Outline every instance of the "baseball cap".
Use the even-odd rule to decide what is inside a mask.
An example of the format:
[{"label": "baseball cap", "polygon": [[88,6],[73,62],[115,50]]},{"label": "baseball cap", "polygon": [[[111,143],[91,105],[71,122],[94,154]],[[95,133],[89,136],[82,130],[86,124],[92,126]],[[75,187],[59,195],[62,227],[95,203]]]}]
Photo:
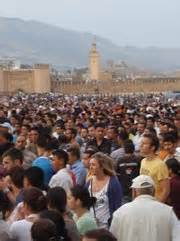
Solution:
[{"label": "baseball cap", "polygon": [[139,176],[134,179],[133,179],[132,183],[131,188],[142,188],[155,187],[155,184],[153,180],[150,176],[144,175],[139,175]]}]

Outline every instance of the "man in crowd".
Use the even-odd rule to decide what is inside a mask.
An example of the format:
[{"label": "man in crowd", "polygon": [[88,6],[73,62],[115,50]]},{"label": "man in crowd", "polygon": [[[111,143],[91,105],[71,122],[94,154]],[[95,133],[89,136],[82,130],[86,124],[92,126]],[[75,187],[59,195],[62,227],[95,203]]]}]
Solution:
[{"label": "man in crowd", "polygon": [[105,129],[104,124],[100,123],[97,123],[95,126],[95,138],[89,141],[87,144],[86,148],[88,148],[88,146],[92,146],[96,148],[97,149],[99,149],[97,150],[106,154],[110,154],[111,152],[111,141],[105,138],[104,137],[105,133]]},{"label": "man in crowd", "polygon": [[140,152],[141,154],[144,158],[141,163],[140,174],[148,175],[151,176],[155,183],[155,196],[158,200],[162,202],[166,202],[169,194],[169,182],[168,178],[169,176],[167,167],[165,163],[158,157],[156,153],[159,147],[159,142],[158,138],[154,135],[150,134],[147,134],[143,136],[140,148]]},{"label": "man in crowd", "polygon": [[85,183],[87,171],[82,162],[80,159],[80,148],[75,145],[70,145],[67,150],[69,158],[70,169],[74,174],[76,178],[76,183],[80,185],[84,185]]},{"label": "man in crowd", "polygon": [[24,157],[23,164],[23,168],[26,169],[27,169],[32,166],[33,159],[34,160],[35,160],[37,156],[32,152],[27,149],[26,146],[26,137],[23,135],[19,135],[16,140],[15,147],[20,150],[22,151]]},{"label": "man in crowd", "polygon": [[133,241],[131,240],[140,241],[177,241],[180,239],[180,235],[177,218],[172,208],[172,207],[166,205],[161,203],[154,198],[155,184],[151,177],[144,175],[140,175],[133,180],[132,188],[132,192],[134,200],[131,202],[120,207],[114,214],[110,230],[114,235],[118,241]]}]

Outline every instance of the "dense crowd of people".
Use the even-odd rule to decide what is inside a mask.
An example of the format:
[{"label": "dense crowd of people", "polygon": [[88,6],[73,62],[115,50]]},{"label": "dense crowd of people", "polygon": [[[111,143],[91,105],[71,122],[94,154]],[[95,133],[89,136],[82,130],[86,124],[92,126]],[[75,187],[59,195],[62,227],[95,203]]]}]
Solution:
[{"label": "dense crowd of people", "polygon": [[144,241],[180,241],[180,148],[179,144],[180,130],[180,107],[178,102],[174,100],[168,100],[161,94],[114,96],[65,96],[52,93],[48,94],[41,94],[5,96],[0,97],[0,241],[7,241]]}]

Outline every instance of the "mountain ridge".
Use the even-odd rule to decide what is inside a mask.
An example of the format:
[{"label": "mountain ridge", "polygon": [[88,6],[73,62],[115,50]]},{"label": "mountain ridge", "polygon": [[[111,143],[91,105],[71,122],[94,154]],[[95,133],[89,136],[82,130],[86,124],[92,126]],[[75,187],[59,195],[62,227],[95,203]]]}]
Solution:
[{"label": "mountain ridge", "polygon": [[[80,67],[87,66],[88,62],[88,56],[91,45],[94,38],[93,34],[87,32],[83,32],[72,30],[67,30],[58,26],[44,23],[34,20],[24,20],[17,18],[10,18],[0,17],[0,56],[12,56],[24,63],[31,64],[37,62],[49,63],[58,66]],[[96,36],[98,50],[100,51],[102,62],[104,63],[110,59],[115,61],[122,60],[133,66],[144,69],[163,71],[173,71],[180,68],[180,48],[161,48],[153,46],[140,48],[133,46],[127,46],[123,47],[118,45],[103,37]]]}]

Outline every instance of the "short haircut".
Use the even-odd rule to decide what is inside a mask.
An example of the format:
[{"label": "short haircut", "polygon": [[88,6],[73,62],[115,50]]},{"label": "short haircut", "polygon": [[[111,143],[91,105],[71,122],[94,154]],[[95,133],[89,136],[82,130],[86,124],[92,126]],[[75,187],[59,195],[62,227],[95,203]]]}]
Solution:
[{"label": "short haircut", "polygon": [[32,224],[31,232],[31,236],[33,241],[42,241],[57,240],[57,231],[55,223],[48,219],[42,218],[41,218],[34,222],[33,226]]},{"label": "short haircut", "polygon": [[132,140],[125,140],[124,145],[124,149],[126,154],[133,154],[135,150],[134,144],[133,144]]},{"label": "short haircut", "polygon": [[14,166],[16,167],[11,168],[9,172],[8,173],[8,174],[10,177],[13,184],[18,188],[23,188],[23,183],[24,173],[24,169],[18,166]]},{"label": "short haircut", "polygon": [[119,133],[119,135],[118,135],[120,139],[124,141],[128,139],[128,134],[123,128]]},{"label": "short haircut", "polygon": [[15,160],[19,160],[22,164],[23,160],[23,155],[22,151],[19,150],[15,148],[12,148],[8,150],[3,154],[2,158],[9,157],[11,158],[14,163]]},{"label": "short haircut", "polygon": [[57,149],[53,151],[52,154],[54,155],[59,159],[63,160],[64,162],[65,167],[67,165],[69,160],[68,153],[62,149]]},{"label": "short haircut", "polygon": [[163,142],[170,142],[174,144],[177,142],[177,139],[175,135],[172,134],[174,133],[168,132],[166,134],[165,132],[162,136],[163,138]]},{"label": "short haircut", "polygon": [[93,147],[89,146],[85,149],[84,154],[88,154],[90,157],[96,153],[97,151],[98,153],[98,149],[92,146]]},{"label": "short haircut", "polygon": [[144,138],[148,138],[151,142],[151,146],[154,146],[154,151],[156,152],[159,148],[159,140],[157,136],[152,134],[147,134],[143,135]]},{"label": "short haircut", "polygon": [[48,191],[46,198],[47,198],[47,203],[50,207],[50,208],[54,209],[58,211],[62,214],[66,211],[67,199],[67,195],[65,191],[62,187],[53,187],[55,188],[50,188]]},{"label": "short haircut", "polygon": [[74,145],[70,145],[67,149],[67,152],[72,154],[72,155],[77,157],[77,159],[80,159],[80,148],[78,146]]},{"label": "short haircut", "polygon": [[77,130],[74,128],[68,128],[65,130],[70,130],[74,137],[76,137],[77,133]]},{"label": "short haircut", "polygon": [[44,174],[41,168],[34,166],[32,167],[31,167],[26,170],[25,169],[24,176],[25,177],[26,177],[32,186],[42,189],[43,189],[44,185]]},{"label": "short haircut", "polygon": [[105,124],[103,123],[97,123],[94,125],[95,129],[99,128],[103,128],[104,129],[105,128]]},{"label": "short haircut", "polygon": [[91,239],[95,239],[97,241],[117,241],[117,240],[108,230],[104,229],[95,229],[97,230],[92,230],[85,233],[84,237]]}]

